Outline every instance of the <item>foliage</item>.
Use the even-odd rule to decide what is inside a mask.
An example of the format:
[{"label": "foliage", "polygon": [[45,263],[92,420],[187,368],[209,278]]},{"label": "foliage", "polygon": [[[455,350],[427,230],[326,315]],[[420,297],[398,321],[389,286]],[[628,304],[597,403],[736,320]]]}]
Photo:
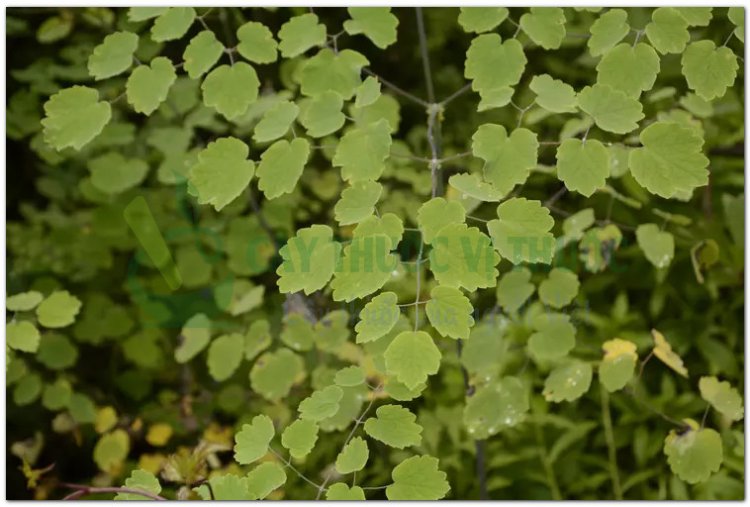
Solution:
[{"label": "foliage", "polygon": [[8,8],[8,172],[6,365],[9,498],[206,499],[738,499],[744,497],[744,325],[744,99],[744,11],[740,8],[388,8]]}]

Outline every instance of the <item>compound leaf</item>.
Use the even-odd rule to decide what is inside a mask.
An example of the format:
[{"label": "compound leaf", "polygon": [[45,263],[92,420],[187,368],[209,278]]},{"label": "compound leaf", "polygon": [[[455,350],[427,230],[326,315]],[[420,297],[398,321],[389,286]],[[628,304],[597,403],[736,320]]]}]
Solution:
[{"label": "compound leaf", "polygon": [[227,119],[232,120],[244,115],[252,104],[257,100],[260,83],[253,67],[243,62],[237,62],[232,65],[221,65],[210,72],[204,80],[201,86],[203,94],[203,101],[206,106],[212,107]]},{"label": "compound leaf", "polygon": [[359,181],[344,189],[339,200],[334,207],[334,215],[337,222],[341,225],[348,225],[360,222],[373,214],[375,205],[378,201],[382,193],[382,186],[378,183],[371,181]]},{"label": "compound leaf", "polygon": [[292,58],[301,54],[315,46],[321,46],[325,44],[326,40],[326,27],[322,24],[318,23],[318,17],[312,13],[308,13],[299,16],[295,16],[282,25],[278,33],[279,41],[279,49],[283,57],[288,58]]},{"label": "compound leaf", "polygon": [[153,25],[151,31],[151,38],[156,42],[163,42],[178,39],[185,35],[195,19],[196,13],[192,7],[170,7],[163,13],[158,16]]},{"label": "compound leaf", "polygon": [[359,471],[363,469],[369,457],[369,450],[366,441],[360,437],[355,437],[344,447],[338,456],[335,463],[336,471],[341,475]]},{"label": "compound leaf", "polygon": [[640,102],[621,91],[604,84],[597,84],[585,88],[578,94],[578,103],[581,109],[592,117],[599,128],[606,131],[618,134],[626,134],[639,127],[637,122],[644,118]]},{"label": "compound leaf", "polygon": [[563,181],[567,189],[571,191],[576,191],[587,197],[605,186],[607,178],[610,174],[610,153],[599,140],[589,140],[583,141],[572,138],[564,141],[559,145],[556,153],[558,178]]},{"label": "compound leaf", "polygon": [[149,65],[140,65],[133,70],[126,84],[126,93],[128,102],[132,105],[135,111],[149,116],[166,100],[170,89],[177,77],[174,67],[170,60],[165,57],[157,57],[152,60]]},{"label": "compound leaf", "polygon": [[271,32],[266,26],[261,23],[251,21],[244,24],[237,29],[237,40],[238,38],[237,50],[240,55],[250,61],[257,64],[267,64],[277,61],[277,44]]},{"label": "compound leaf", "polygon": [[212,142],[198,154],[198,162],[191,169],[189,173],[189,181],[200,204],[211,204],[218,212],[243,193],[250,181],[255,171],[255,164],[247,158],[250,150],[245,143],[233,137],[224,137]]},{"label": "compound leaf", "polygon": [[532,78],[529,87],[537,96],[535,100],[538,105],[549,112],[556,113],[564,113],[575,112],[577,103],[576,93],[573,87],[560,80],[554,79],[546,73]]},{"label": "compound leaf", "polygon": [[301,459],[308,455],[313,449],[318,438],[319,427],[314,421],[307,419],[297,419],[282,432],[281,442],[284,447],[289,450],[292,457],[296,459]]},{"label": "compound leaf", "polygon": [[197,34],[190,42],[183,53],[184,67],[191,79],[197,79],[210,70],[216,63],[224,52],[224,47],[216,38],[213,31],[209,30],[204,30]]},{"label": "compound leaf", "polygon": [[398,18],[391,13],[390,7],[348,7],[347,10],[351,19],[344,21],[343,26],[345,31],[351,35],[363,34],[375,44],[378,48],[384,49],[397,41],[397,34]]},{"label": "compound leaf", "polygon": [[678,10],[670,7],[659,7],[652,12],[652,21],[646,25],[645,32],[653,47],[662,54],[683,52],[687,44],[690,40],[690,34],[688,30],[688,23]]},{"label": "compound leaf", "polygon": [[360,313],[360,321],[356,324],[355,329],[357,334],[356,343],[365,343],[375,341],[389,333],[393,329],[401,314],[399,307],[397,306],[398,298],[396,294],[392,292],[383,292],[367,303]]},{"label": "compound leaf", "polygon": [[549,264],[554,254],[554,238],[550,231],[554,224],[554,220],[550,215],[549,210],[539,201],[535,201],[524,198],[512,198],[499,205],[497,209],[498,219],[488,222],[487,226],[495,249],[505,258],[516,264],[523,262],[539,262]]},{"label": "compound leaf", "polygon": [[263,116],[254,129],[253,136],[253,140],[257,143],[264,143],[272,141],[286,135],[299,113],[299,108],[295,103],[288,101],[280,101],[264,112]]},{"label": "compound leaf", "polygon": [[621,41],[630,31],[630,27],[628,23],[628,15],[626,11],[622,9],[610,9],[599,17],[591,26],[590,30],[591,34],[587,44],[592,56],[600,56],[606,53]]},{"label": "compound leaf", "polygon": [[736,78],[738,66],[737,58],[727,46],[717,47],[711,40],[702,40],[690,44],[682,55],[682,72],[686,79],[688,85],[697,95],[706,100],[710,100],[723,96],[728,88],[732,86]]},{"label": "compound leaf", "polygon": [[469,300],[459,289],[445,286],[435,286],[431,292],[431,298],[425,306],[425,312],[431,324],[441,336],[468,340],[470,329],[475,324],[472,315],[474,308]]},{"label": "compound leaf", "polygon": [[385,168],[385,160],[390,156],[391,143],[390,126],[384,118],[374,123],[357,126],[345,134],[338,143],[332,162],[334,166],[341,166],[342,178],[346,181],[353,182],[378,179]]},{"label": "compound leaf", "polygon": [[409,389],[413,389],[418,385],[425,382],[429,376],[437,373],[440,367],[440,362],[442,355],[430,335],[423,331],[404,331],[396,336],[394,340],[389,344],[384,354],[387,373],[394,376]]},{"label": "compound leaf", "polygon": [[257,173],[259,180],[258,187],[265,195],[267,199],[274,199],[284,194],[293,192],[308,160],[310,151],[310,144],[305,138],[297,138],[289,142],[285,140],[279,140],[269,147],[261,156],[261,160],[258,166]]},{"label": "compound leaf", "polygon": [[480,126],[472,137],[472,153],[486,162],[483,170],[485,180],[491,183],[504,195],[510,192],[516,184],[521,184],[525,182],[531,171],[537,164],[538,143],[536,134],[524,128],[517,128],[508,136],[503,126],[494,124],[485,124]]},{"label": "compound leaf", "polygon": [[623,91],[629,96],[637,99],[642,91],[649,91],[653,86],[660,68],[660,59],[656,52],[649,44],[639,43],[634,47],[628,43],[622,43],[605,53],[597,66],[597,82],[604,85],[608,85],[615,89]]},{"label": "compound leaf", "polygon": [[130,68],[133,62],[133,55],[137,48],[139,39],[137,35],[131,32],[125,31],[119,31],[106,36],[101,44],[95,47],[88,60],[87,66],[90,75],[98,81],[104,79],[120,74]]},{"label": "compound leaf", "polygon": [[742,398],[738,391],[734,388],[726,381],[719,381],[715,376],[705,376],[700,378],[699,383],[699,388],[702,398],[708,402],[717,410],[732,421],[737,421],[743,418],[744,411],[742,402]]},{"label": "compound leaf", "polygon": [[531,7],[530,12],[521,16],[520,21],[521,28],[529,37],[532,41],[546,49],[558,49],[560,46],[565,36],[565,16],[562,8],[554,7]]},{"label": "compound leaf", "polygon": [[309,420],[317,422],[332,416],[338,412],[339,408],[339,404],[343,396],[343,390],[339,387],[334,385],[314,392],[300,403],[298,409],[301,419]]},{"label": "compound leaf", "polygon": [[462,223],[452,223],[442,228],[432,240],[433,248],[429,255],[430,263],[430,269],[439,284],[459,288],[463,288],[471,292],[475,291],[479,288],[486,288],[495,286],[498,272],[495,267],[501,259],[493,249],[489,238],[477,228],[468,226]]},{"label": "compound leaf", "polygon": [[465,221],[465,209],[459,202],[453,201],[449,201],[441,197],[435,197],[423,203],[417,212],[417,221],[422,235],[422,239],[427,245],[431,244],[433,240],[441,229],[449,224],[463,224]]},{"label": "compound leaf", "polygon": [[298,230],[296,235],[292,238],[278,251],[283,261],[276,272],[279,276],[277,283],[281,293],[293,293],[303,290],[306,294],[310,294],[324,287],[330,280],[333,275],[341,250],[341,244],[332,240],[333,232],[330,227],[316,224],[308,228]]}]

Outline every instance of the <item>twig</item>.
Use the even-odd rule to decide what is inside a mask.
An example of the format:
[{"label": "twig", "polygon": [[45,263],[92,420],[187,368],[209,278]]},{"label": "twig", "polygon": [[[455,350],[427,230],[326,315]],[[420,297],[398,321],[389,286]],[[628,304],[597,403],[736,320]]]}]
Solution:
[{"label": "twig", "polygon": [[370,76],[377,78],[381,83],[390,89],[397,94],[409,100],[426,108],[429,107],[430,104],[422,99],[404,90],[391,82],[384,79],[374,72],[368,68],[363,68],[362,71]]},{"label": "twig", "polygon": [[472,87],[472,83],[468,83],[462,87],[458,90],[440,102],[440,105],[444,107],[449,103],[469,91]]},{"label": "twig", "polygon": [[286,459],[280,454],[271,447],[269,445],[269,450],[280,460],[297,475],[306,482],[314,487],[319,490],[325,490],[325,487],[318,484],[308,478],[297,469],[291,462],[291,461]]},{"label": "twig", "polygon": [[139,495],[154,500],[167,500],[167,499],[157,494],[142,489],[123,487],[97,487],[86,485],[70,483],[61,483],[61,486],[68,489],[73,489],[77,490],[64,497],[63,500],[75,500],[86,495],[102,493],[121,493]]},{"label": "twig", "polygon": [[426,40],[426,33],[424,23],[422,8],[420,7],[416,7],[416,11],[417,25],[419,40],[423,69],[427,91],[428,100],[431,104],[435,102],[435,96],[429,57]]}]

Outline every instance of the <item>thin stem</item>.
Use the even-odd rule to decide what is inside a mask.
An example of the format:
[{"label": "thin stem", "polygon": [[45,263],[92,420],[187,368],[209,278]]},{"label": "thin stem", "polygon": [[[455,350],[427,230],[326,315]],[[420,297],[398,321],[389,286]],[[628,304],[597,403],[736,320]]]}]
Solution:
[{"label": "thin stem", "polygon": [[472,87],[472,83],[468,83],[462,87],[458,90],[440,102],[440,105],[444,107],[449,103],[469,91]]},{"label": "thin stem", "polygon": [[76,490],[64,497],[63,500],[75,500],[86,495],[102,493],[124,493],[137,495],[154,500],[167,500],[167,499],[157,494],[141,489],[125,487],[97,487],[79,484],[67,483],[62,483],[61,486],[70,489],[74,489]]},{"label": "thin stem", "polygon": [[466,215],[466,218],[476,221],[484,223],[486,223],[490,221],[488,220],[477,217],[469,215]]},{"label": "thin stem", "polygon": [[435,102],[435,96],[429,57],[426,40],[426,36],[422,8],[420,7],[416,7],[417,26],[419,38],[421,56],[427,91],[428,100],[431,104]]},{"label": "thin stem", "polygon": [[415,314],[414,331],[417,331],[419,327],[420,312],[419,305],[421,303],[420,299],[421,285],[421,260],[423,255],[424,249],[424,240],[421,234],[420,236],[420,245],[417,258],[418,259],[415,265],[416,286],[415,293],[416,293],[415,300],[413,304],[416,308],[415,309]]},{"label": "thin stem", "polygon": [[458,159],[473,155],[473,151],[467,151],[458,154],[446,157],[440,159],[440,163],[444,163],[452,161]]},{"label": "thin stem", "polygon": [[319,490],[325,490],[324,486],[318,484],[308,478],[297,469],[290,461],[286,459],[280,454],[271,447],[269,445],[269,451],[273,454],[302,479],[309,484]]},{"label": "thin stem", "polygon": [[430,104],[422,99],[404,90],[391,82],[384,79],[374,72],[368,68],[363,68],[362,71],[370,76],[377,78],[380,82],[395,93],[409,100],[426,108],[429,107]]},{"label": "thin stem", "polygon": [[563,185],[560,189],[547,200],[544,204],[545,208],[555,204],[567,191],[567,188]]},{"label": "thin stem", "polygon": [[700,426],[701,429],[704,428],[707,418],[708,415],[710,411],[711,405],[707,404],[703,414]]},{"label": "thin stem", "polygon": [[600,387],[602,411],[602,420],[608,451],[609,471],[614,494],[616,500],[623,500],[623,494],[619,476],[616,452],[611,415],[609,399],[609,394],[604,386],[600,382]]},{"label": "thin stem", "polygon": [[[342,447],[342,450],[346,447],[353,437],[359,426],[363,424],[365,417],[373,405],[376,399],[376,394],[382,389],[382,384],[379,384],[373,391],[370,401],[362,413],[357,418],[353,427],[347,436]],[[329,471],[325,478],[323,483],[320,486],[315,500],[319,500],[322,492],[326,490],[326,487],[333,475],[333,471]],[[366,490],[370,488],[362,488]]]}]

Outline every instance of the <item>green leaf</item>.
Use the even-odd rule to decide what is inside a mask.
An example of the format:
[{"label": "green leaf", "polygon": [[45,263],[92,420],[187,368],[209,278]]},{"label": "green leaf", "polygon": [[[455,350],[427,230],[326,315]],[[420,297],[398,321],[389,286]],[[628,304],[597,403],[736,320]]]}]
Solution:
[{"label": "green leaf", "polygon": [[535,100],[538,105],[549,112],[556,113],[562,113],[575,112],[577,104],[576,93],[574,88],[560,80],[554,79],[546,73],[532,78],[529,87],[537,96]]},{"label": "green leaf", "polygon": [[131,32],[125,31],[119,31],[106,36],[101,44],[95,47],[88,60],[87,66],[90,75],[98,81],[104,79],[120,74],[130,68],[133,62],[133,55],[137,48],[139,39],[137,35]]},{"label": "green leaf", "polygon": [[244,115],[252,104],[257,100],[260,83],[253,67],[243,62],[237,62],[232,65],[221,65],[210,72],[204,80],[201,86],[203,94],[203,101],[206,106],[212,107],[228,120],[233,120]]},{"label": "green leaf", "polygon": [[351,35],[363,34],[375,44],[378,48],[384,49],[397,41],[397,34],[398,18],[392,14],[390,7],[348,7],[347,10],[351,19],[344,21],[343,26],[345,31]]},{"label": "green leaf", "polygon": [[279,463],[273,462],[265,462],[260,464],[247,474],[247,488],[251,498],[257,500],[261,500],[267,497],[271,493],[286,483],[287,477],[284,469]]},{"label": "green leaf", "polygon": [[315,46],[321,46],[325,44],[326,40],[326,27],[322,24],[318,23],[318,18],[315,14],[309,13],[294,17],[282,25],[278,33],[278,37],[280,41],[279,48],[282,56],[286,58],[292,58],[301,54]]},{"label": "green leaf", "polygon": [[41,120],[44,131],[44,140],[54,149],[60,151],[68,147],[79,150],[100,134],[111,118],[111,108],[109,103],[99,101],[99,94],[97,90],[82,86],[75,86],[62,90],[51,96],[49,100],[44,104],[45,118]]},{"label": "green leaf", "polygon": [[723,445],[720,435],[715,430],[707,428],[698,429],[696,423],[694,427],[683,433],[671,430],[664,443],[664,452],[667,457],[667,461],[672,471],[681,479],[690,484],[696,484],[708,480],[711,475],[719,470],[723,459]]},{"label": "green leaf", "polygon": [[384,391],[393,399],[399,401],[410,401],[421,396],[423,391],[426,389],[426,384],[422,383],[413,389],[409,389],[402,383],[392,378],[388,378],[384,387]]},{"label": "green leaf", "polygon": [[429,456],[413,456],[403,461],[393,469],[392,474],[393,483],[386,488],[386,495],[389,500],[438,500],[444,498],[451,487],[446,480],[446,473],[438,469],[439,459]]},{"label": "green leaf", "polygon": [[485,124],[480,126],[472,137],[472,150],[474,155],[485,160],[484,170],[484,178],[505,195],[509,193],[515,185],[524,183],[532,170],[537,164],[538,143],[536,134],[524,128],[517,128],[508,136],[504,127],[500,125],[490,124]]},{"label": "green leaf", "polygon": [[637,122],[644,118],[640,102],[621,91],[604,84],[597,84],[585,88],[578,94],[578,103],[581,109],[592,117],[599,128],[606,131],[618,134],[626,134],[638,128]]},{"label": "green leaf", "polygon": [[711,40],[702,40],[690,44],[682,55],[682,72],[686,79],[689,87],[705,100],[710,100],[724,96],[727,89],[732,86],[736,78],[738,66],[737,58],[729,48],[725,46],[717,48]]},{"label": "green leaf", "polygon": [[232,474],[225,475],[215,475],[209,479],[210,491],[207,484],[205,484],[193,489],[203,500],[215,500],[219,501],[234,500],[248,500],[252,499],[249,489],[249,482],[247,477],[242,477]]},{"label": "green leaf", "polygon": [[326,91],[312,99],[301,112],[299,120],[302,125],[306,129],[309,136],[316,138],[324,137],[333,133],[340,129],[345,123],[345,116],[342,112],[343,104],[343,98],[337,93],[333,91]]},{"label": "green leaf", "polygon": [[575,328],[570,322],[570,316],[559,313],[541,313],[532,320],[532,326],[535,331],[528,340],[528,349],[532,356],[538,361],[543,361],[558,360],[566,356],[575,346]]},{"label": "green leaf", "polygon": [[674,257],[674,238],[672,234],[662,230],[655,224],[640,224],[636,230],[636,236],[639,247],[642,249],[646,257],[652,264],[658,268],[664,268],[668,266]]},{"label": "green leaf", "polygon": [[688,23],[677,9],[669,7],[662,7],[655,9],[652,13],[652,21],[645,28],[645,32],[649,40],[655,49],[663,54],[674,53],[682,53],[690,39],[690,34],[688,30]]},{"label": "green leaf", "polygon": [[361,367],[357,366],[350,366],[337,371],[334,380],[335,384],[341,387],[352,387],[362,385],[365,381],[365,374]]},{"label": "green leaf", "polygon": [[348,442],[339,454],[335,463],[336,471],[340,474],[347,474],[358,471],[363,469],[369,457],[369,450],[366,441],[360,437],[355,437]]},{"label": "green leaf", "polygon": [[503,42],[498,34],[493,33],[480,35],[474,38],[466,54],[465,70],[464,74],[466,78],[472,80],[472,89],[478,92],[484,101],[486,100],[499,106],[509,101],[513,91],[509,88],[518,83],[524,71],[527,61],[521,44],[515,39],[510,39]]},{"label": "green leaf", "polygon": [[375,235],[353,238],[350,244],[344,248],[342,257],[330,285],[334,301],[342,301],[349,302],[366,296],[380,289],[391,277],[398,264],[398,257],[390,252],[392,246],[390,238],[383,234],[375,234]]},{"label": "green leaf", "polygon": [[591,36],[587,43],[591,55],[595,57],[600,56],[606,53],[614,47],[630,32],[630,27],[628,23],[628,15],[626,11],[622,9],[610,9],[599,17],[590,27]]},{"label": "green leaf", "polygon": [[239,464],[244,465],[252,463],[263,457],[268,451],[269,445],[275,434],[273,422],[267,415],[258,415],[253,418],[250,424],[244,424],[239,432],[235,434],[234,458]]},{"label": "green leaf", "polygon": [[232,333],[220,336],[211,342],[208,352],[207,362],[209,373],[213,379],[219,382],[226,380],[236,371],[243,359],[244,343],[244,336],[239,333]]},{"label": "green leaf", "polygon": [[531,273],[526,267],[517,267],[503,276],[497,286],[496,296],[498,304],[504,309],[506,313],[512,313],[517,312],[535,291],[535,286],[530,281],[531,277]]},{"label": "green leaf", "polygon": [[589,364],[578,360],[572,360],[569,362],[556,367],[550,374],[545,381],[543,393],[546,400],[557,403],[563,401],[573,401],[579,398],[588,391],[592,378],[592,369]]},{"label": "green leaf", "polygon": [[339,410],[339,404],[343,396],[343,392],[341,388],[334,385],[314,392],[300,403],[298,409],[301,419],[309,420],[317,422],[332,416]]},{"label": "green leaf", "polygon": [[397,335],[393,341],[389,344],[384,354],[386,368],[388,375],[393,375],[408,388],[412,389],[421,383],[426,382],[428,376],[436,374],[440,367],[440,362],[442,355],[430,335],[423,331],[404,331]]},{"label": "green leaf", "polygon": [[42,391],[43,385],[41,377],[35,373],[30,373],[25,375],[17,382],[13,391],[13,403],[18,406],[23,406],[31,404],[38,399]]},{"label": "green leaf", "polygon": [[738,391],[725,381],[719,381],[715,376],[705,376],[700,378],[699,382],[699,386],[701,397],[709,403],[718,411],[734,422],[742,419],[744,415],[744,411],[742,402],[742,398]]},{"label": "green leaf", "polygon": [[296,459],[301,459],[308,455],[312,450],[317,442],[319,429],[317,424],[313,421],[305,419],[297,419],[282,432],[281,442],[284,447],[289,450],[292,457]]},{"label": "green leaf", "polygon": [[[709,24],[712,17],[712,7],[675,7],[675,10],[687,21],[690,26],[706,26]],[[733,8],[729,8],[730,12],[729,18],[732,19],[731,12]]]},{"label": "green leaf", "polygon": [[185,363],[194,357],[199,353],[209,344],[211,333],[211,322],[205,314],[200,313],[193,316],[185,322],[180,333],[181,339],[180,345],[175,350],[175,360],[179,363]]},{"label": "green leaf", "polygon": [[[124,487],[131,489],[146,491],[158,495],[162,489],[158,479],[149,471],[139,469],[135,469],[131,473],[129,477],[125,480]],[[131,493],[118,493],[113,500],[121,500],[140,501],[148,499],[142,495]]]},{"label": "green leaf", "polygon": [[560,46],[566,34],[565,25],[565,16],[562,8],[552,7],[531,7],[530,12],[523,15],[520,19],[520,24],[521,28],[529,37],[532,41],[546,49],[558,49]]},{"label": "green leaf", "polygon": [[558,178],[563,181],[568,190],[578,192],[588,198],[595,192],[603,188],[606,183],[606,179],[610,174],[610,167],[609,152],[603,144],[596,140],[583,141],[571,138],[564,141],[559,145],[556,153]]},{"label": "green leaf", "polygon": [[87,165],[91,175],[91,183],[95,188],[107,195],[118,194],[137,186],[144,180],[149,170],[149,166],[145,161],[138,159],[126,159],[118,152],[109,152],[89,160]]},{"label": "green leaf", "polygon": [[116,429],[110,433],[103,435],[97,442],[93,451],[93,459],[101,471],[111,473],[118,469],[126,459],[130,449],[130,439],[127,432],[121,429]]},{"label": "green leaf", "polygon": [[585,231],[595,223],[595,219],[594,210],[590,208],[586,208],[567,217],[563,222],[563,228],[564,238],[569,241],[576,241],[581,239]]},{"label": "green leaf", "polygon": [[377,78],[373,76],[369,76],[357,87],[354,107],[358,109],[374,104],[381,95],[381,85]]},{"label": "green leaf", "polygon": [[209,30],[204,30],[197,34],[190,42],[183,53],[184,67],[191,79],[197,79],[210,70],[216,63],[224,52],[224,46],[217,40],[213,31]]},{"label": "green leaf", "polygon": [[84,394],[78,393],[72,393],[68,407],[68,408],[73,419],[79,424],[94,423],[96,416],[96,407],[91,399]]},{"label": "green leaf", "polygon": [[505,377],[499,380],[478,388],[472,396],[468,397],[463,413],[463,421],[470,436],[474,439],[485,439],[500,432],[504,428],[514,427],[524,421],[530,405],[527,391],[521,380],[515,377]]},{"label": "green leaf", "polygon": [[78,350],[68,337],[59,334],[47,333],[41,340],[36,358],[41,363],[51,370],[62,370],[70,367],[74,365],[78,358]]},{"label": "green leaf", "polygon": [[189,171],[189,181],[193,188],[199,204],[211,204],[218,212],[242,194],[249,183],[255,171],[255,164],[247,158],[250,150],[245,143],[233,137],[224,137],[212,142],[198,154],[198,161]]},{"label": "green leaf", "polygon": [[333,232],[330,227],[323,225],[314,225],[311,227],[298,230],[296,235],[288,241],[286,245],[279,250],[279,254],[283,260],[276,272],[280,277],[277,282],[280,292],[285,293],[291,293],[303,290],[308,295],[324,287],[330,280],[333,275],[341,250],[341,244],[332,240]]},{"label": "green leaf", "polygon": [[153,25],[151,31],[151,38],[156,42],[162,42],[179,39],[185,35],[196,18],[196,11],[191,7],[170,7],[167,11],[157,17]]},{"label": "green leaf", "polygon": [[133,106],[135,111],[150,116],[167,97],[169,91],[177,76],[173,65],[167,57],[158,57],[153,59],[149,65],[140,65],[133,70],[126,84],[127,101]]},{"label": "green leaf", "polygon": [[489,238],[475,227],[469,227],[464,224],[453,223],[441,228],[432,241],[433,248],[429,255],[430,263],[429,267],[439,284],[464,289],[470,292],[475,291],[479,288],[495,287],[498,271],[494,268],[501,259],[493,249]]},{"label": "green leaf", "polygon": [[550,271],[547,279],[542,282],[539,287],[539,296],[541,301],[547,305],[556,308],[561,308],[571,303],[577,294],[580,286],[579,280],[575,273],[565,268],[555,268]]},{"label": "green leaf", "polygon": [[33,353],[37,351],[39,347],[40,337],[40,333],[33,323],[28,321],[13,321],[6,323],[6,342],[9,347],[16,350]]},{"label": "green leaf", "polygon": [[340,483],[335,483],[328,487],[326,494],[326,500],[335,501],[362,501],[366,500],[364,492],[359,486],[354,486],[350,487],[343,483],[339,482]]},{"label": "green leaf", "polygon": [[311,323],[301,313],[289,313],[283,317],[283,329],[280,337],[282,342],[294,350],[299,351],[307,351],[313,348],[315,341],[315,334]]},{"label": "green leaf", "polygon": [[431,290],[431,298],[425,306],[425,312],[431,324],[441,336],[468,340],[470,329],[475,324],[472,315],[474,309],[468,298],[464,296],[460,290],[452,287],[436,286]]},{"label": "green leaf", "polygon": [[131,7],[128,10],[127,18],[132,22],[139,22],[154,18],[159,16],[165,13],[169,8],[167,7]]},{"label": "green leaf", "polygon": [[516,264],[523,262],[539,262],[549,264],[553,257],[555,248],[553,235],[549,232],[554,224],[554,220],[550,215],[549,210],[539,201],[535,201],[524,198],[511,198],[498,206],[497,211],[498,219],[488,222],[487,226],[495,249],[505,258]]},{"label": "green leaf", "polygon": [[403,221],[396,215],[392,213],[385,213],[380,216],[371,215],[358,223],[353,232],[353,237],[357,238],[381,234],[387,235],[391,241],[391,249],[395,249],[401,240],[404,232]]},{"label": "green leaf", "polygon": [[422,438],[421,434],[423,429],[420,425],[415,423],[417,417],[407,409],[399,405],[382,405],[376,411],[376,417],[371,417],[366,420],[364,426],[365,432],[371,437],[391,447],[402,449],[409,446],[417,446],[422,442]]},{"label": "green leaf", "polygon": [[304,362],[301,357],[285,347],[272,352],[263,353],[256,361],[250,373],[250,381],[252,389],[269,401],[276,401],[288,396],[292,386],[304,377]]},{"label": "green leaf", "polygon": [[277,44],[271,32],[266,26],[261,23],[252,21],[244,24],[237,29],[237,40],[238,38],[237,50],[240,55],[250,61],[257,64],[268,64],[277,61]]},{"label": "green leaf", "polygon": [[470,198],[485,202],[496,202],[502,199],[504,194],[490,183],[485,182],[476,174],[461,173],[452,175],[449,179],[449,185],[463,194],[462,198]]},{"label": "green leaf", "polygon": [[317,97],[328,91],[337,92],[345,101],[352,98],[361,82],[361,69],[370,63],[361,53],[352,50],[346,49],[336,53],[328,48],[324,48],[303,64],[299,74],[300,90],[303,95]]},{"label": "green leaf", "polygon": [[432,243],[434,239],[442,228],[449,224],[463,224],[465,221],[465,209],[459,202],[453,201],[448,201],[441,197],[434,197],[421,205],[417,213],[417,220],[422,236],[422,240],[428,245]]},{"label": "green leaf", "polygon": [[360,314],[360,321],[356,324],[355,329],[357,334],[356,343],[365,343],[377,340],[389,333],[393,329],[401,314],[400,310],[397,305],[398,299],[396,294],[392,292],[384,292],[373,298],[364,307]]},{"label": "green leaf", "polygon": [[261,156],[261,161],[257,170],[257,175],[259,179],[258,188],[263,191],[267,199],[274,199],[284,194],[293,192],[301,175],[309,157],[310,149],[309,142],[303,138],[297,138],[289,142],[285,140],[279,140],[269,147]]},{"label": "green leaf", "polygon": [[608,392],[612,392],[622,389],[630,381],[633,376],[638,359],[636,344],[629,341],[618,338],[614,338],[603,343],[602,348],[604,352],[604,356],[598,368],[599,378],[602,384]]},{"label": "green leaf", "polygon": [[[745,24],[744,15],[744,7],[730,7],[728,10],[728,17],[731,22],[735,25],[734,35],[744,44],[744,28]],[[685,15],[684,11],[688,8],[684,8],[679,10]],[[708,21],[704,22],[707,26]],[[710,21],[710,12],[708,17]]]},{"label": "green leaf", "polygon": [[382,194],[382,186],[376,182],[368,181],[360,181],[343,190],[341,194],[341,198],[334,207],[334,215],[336,220],[341,226],[353,224],[360,222],[374,213],[375,206]]},{"label": "green leaf", "polygon": [[33,291],[34,290],[16,294],[7,298],[6,301],[6,309],[13,312],[33,310],[45,297],[39,292]]},{"label": "green leaf", "polygon": [[390,127],[386,120],[382,119],[375,123],[358,126],[347,132],[338,143],[332,162],[334,166],[341,167],[342,177],[345,181],[353,182],[371,180],[377,180],[385,168],[385,160],[390,156],[391,142]]},{"label": "green leaf", "polygon": [[279,101],[266,111],[254,129],[253,136],[253,140],[257,143],[264,143],[272,141],[286,135],[299,113],[299,109],[297,105],[292,102],[286,101]]},{"label": "green leaf", "polygon": [[671,198],[680,193],[689,192],[708,183],[708,172],[707,167],[709,160],[702,154],[703,140],[692,128],[671,122],[654,122],[640,133],[641,148],[630,150],[629,166],[636,181],[650,192],[665,198]]},{"label": "green leaf", "polygon": [[66,327],[73,323],[81,307],[81,301],[67,291],[55,291],[43,300],[36,309],[37,320],[40,325],[47,328],[59,328]]},{"label": "green leaf", "polygon": [[653,86],[660,68],[660,58],[650,45],[643,43],[639,43],[634,47],[628,43],[622,43],[605,53],[597,66],[597,83],[610,86],[615,89],[623,91],[629,96],[637,99],[642,91],[649,91]]},{"label": "green leaf", "polygon": [[458,22],[465,32],[469,32],[480,33],[492,30],[502,23],[507,17],[509,12],[507,8],[503,7],[461,7]]}]

